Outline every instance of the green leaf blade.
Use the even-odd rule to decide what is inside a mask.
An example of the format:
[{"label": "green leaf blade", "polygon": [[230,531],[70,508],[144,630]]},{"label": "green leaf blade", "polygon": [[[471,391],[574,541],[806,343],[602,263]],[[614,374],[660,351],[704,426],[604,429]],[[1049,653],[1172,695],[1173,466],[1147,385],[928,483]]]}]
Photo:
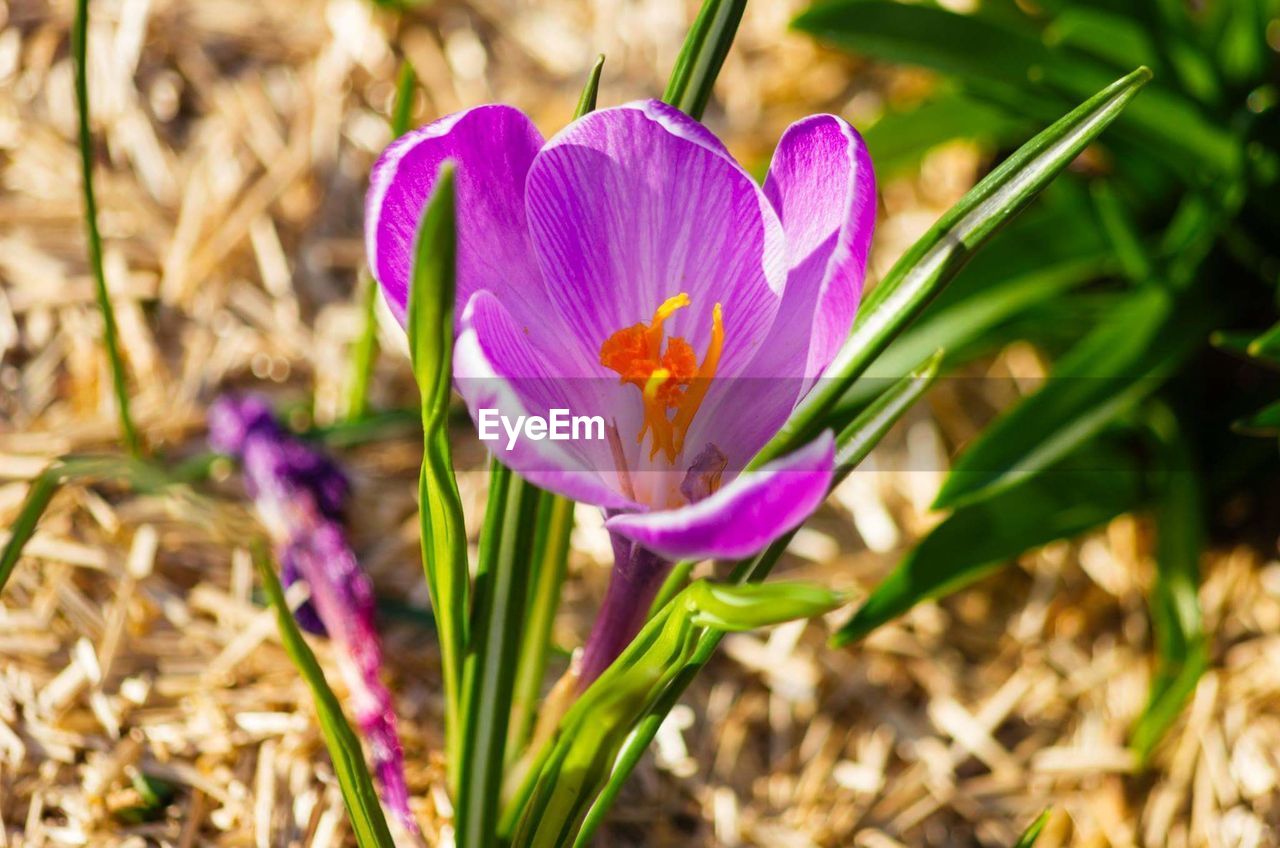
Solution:
[{"label": "green leaf blade", "polygon": [[462,745],[458,772],[457,839],[458,848],[484,848],[493,844],[494,831],[500,816],[500,792],[506,759],[506,745],[520,647],[528,601],[528,568],[526,559],[535,542],[540,491],[494,459],[490,476],[490,491],[480,543],[480,554],[461,703]]},{"label": "green leaf blade", "polygon": [[1043,811],[1023,833],[1012,848],[1033,848],[1051,818],[1052,812],[1051,808]]},{"label": "green leaf blade", "polygon": [[1156,574],[1149,602],[1158,660],[1148,703],[1132,730],[1129,744],[1145,764],[1154,748],[1181,711],[1208,665],[1207,647],[1199,599],[1200,577],[1199,557],[1205,546],[1204,509],[1201,496],[1202,480],[1196,472],[1189,447],[1171,411],[1158,405],[1151,414],[1151,428],[1164,471],[1164,480],[1156,506],[1157,537]]},{"label": "green leaf blade", "polygon": [[133,457],[143,456],[143,446],[132,416],[124,361],[120,351],[117,324],[105,277],[93,174],[93,157],[87,72],[88,0],[78,0],[71,33],[72,55],[75,73],[75,92],[78,115],[78,141],[89,266],[93,276],[97,303],[103,322],[103,342],[108,358],[113,390],[122,437],[127,451]]},{"label": "green leaf blade", "polygon": [[470,587],[463,510],[454,474],[448,434],[452,383],[453,324],[457,235],[454,208],[454,171],[451,164],[444,165],[419,226],[415,244],[406,322],[411,362],[420,393],[424,449],[419,485],[420,517],[423,563],[438,629],[445,690],[449,760],[456,768],[461,759],[459,731],[462,673],[467,644],[467,617],[470,606]]},{"label": "green leaf blade", "polygon": [[1141,504],[1145,493],[1141,471],[1131,450],[1107,443],[1094,443],[1081,449],[1052,468],[984,500],[961,507],[930,532],[872,592],[864,603],[832,639],[833,645],[842,646],[857,641],[922,601],[939,598],[969,585],[1026,550],[1089,530]]},{"label": "green leaf blade", "polygon": [[1158,388],[1187,356],[1207,337],[1215,310],[1195,302],[1173,300],[1165,289],[1152,284],[1134,292],[1058,362],[1047,385],[991,424],[960,456],[934,502],[934,509],[947,509],[991,495],[1052,464]]},{"label": "green leaf blade", "polygon": [[662,100],[696,119],[701,118],[708,102],[716,79],[734,39],[746,5],[746,0],[706,0],[689,32],[678,56]]},{"label": "green leaf blade", "polygon": [[378,795],[367,767],[359,740],[346,720],[338,700],[326,682],[323,672],[297,626],[264,544],[260,541],[254,544],[253,553],[265,594],[275,611],[281,639],[286,651],[311,690],[315,704],[322,734],[331,758],[356,839],[359,848],[396,848],[379,802]]}]

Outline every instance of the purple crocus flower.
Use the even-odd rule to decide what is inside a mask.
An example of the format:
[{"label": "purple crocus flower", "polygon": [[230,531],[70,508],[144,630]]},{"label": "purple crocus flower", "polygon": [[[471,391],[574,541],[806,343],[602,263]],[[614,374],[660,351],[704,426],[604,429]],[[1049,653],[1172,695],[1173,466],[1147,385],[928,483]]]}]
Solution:
[{"label": "purple crocus flower", "polygon": [[554,409],[603,419],[606,438],[569,441],[502,437],[490,445],[502,460],[535,484],[605,509],[619,564],[585,660],[584,677],[596,675],[632,636],[671,559],[744,558],[797,526],[823,501],[833,474],[834,447],[831,433],[760,469],[742,471],[821,375],[848,334],[858,305],[875,217],[875,179],[866,147],[852,126],[832,115],[811,116],[792,125],[782,137],[762,188],[704,126],[663,102],[645,101],[592,112],[545,142],[528,117],[508,105],[486,105],[451,115],[404,136],[387,148],[373,169],[366,205],[367,258],[394,312],[404,320],[414,232],[442,162],[456,162],[458,224],[456,383],[474,418],[489,408],[514,422],[520,415],[551,418]]},{"label": "purple crocus flower", "polygon": [[260,518],[273,538],[285,585],[301,579],[307,583],[311,596],[294,614],[302,628],[330,638],[336,644],[339,663],[353,702],[353,714],[368,744],[386,805],[412,835],[420,832],[409,808],[403,758],[391,697],[380,678],[381,646],[374,622],[375,602],[372,584],[362,570],[342,530],[342,512],[349,490],[348,480],[334,462],[280,427],[264,398],[222,396],[209,411],[209,442],[215,450],[235,456],[243,464],[245,483]]}]

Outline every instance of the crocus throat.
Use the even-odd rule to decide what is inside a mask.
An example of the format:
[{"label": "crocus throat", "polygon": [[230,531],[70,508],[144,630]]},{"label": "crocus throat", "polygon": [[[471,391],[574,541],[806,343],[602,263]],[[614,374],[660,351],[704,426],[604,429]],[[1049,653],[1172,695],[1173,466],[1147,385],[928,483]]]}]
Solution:
[{"label": "crocus throat", "polygon": [[643,397],[644,421],[636,440],[641,444],[647,434],[651,436],[650,461],[661,451],[669,463],[673,463],[683,450],[685,436],[716,372],[724,341],[724,329],[721,303],[715,304],[710,344],[700,365],[688,340],[677,336],[665,338],[664,323],[674,312],[689,305],[691,300],[685,292],[664,301],[655,311],[651,323],[639,323],[616,331],[603,342],[600,352],[600,364],[620,374],[621,382],[636,385]]}]

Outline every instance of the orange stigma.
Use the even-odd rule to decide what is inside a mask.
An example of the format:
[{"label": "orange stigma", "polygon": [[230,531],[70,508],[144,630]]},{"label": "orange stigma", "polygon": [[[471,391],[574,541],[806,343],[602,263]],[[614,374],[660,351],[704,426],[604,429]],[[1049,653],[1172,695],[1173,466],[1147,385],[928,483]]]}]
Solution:
[{"label": "orange stigma", "polygon": [[603,342],[600,352],[600,363],[619,374],[622,382],[634,385],[641,391],[644,408],[644,423],[636,440],[641,443],[647,433],[652,435],[651,460],[661,451],[672,464],[683,449],[685,436],[716,372],[724,341],[722,308],[718,302],[714,307],[711,341],[700,366],[690,344],[682,337],[665,338],[664,321],[676,311],[691,304],[688,294],[682,293],[664,301],[655,311],[652,320],[647,324],[642,322],[616,331]]}]

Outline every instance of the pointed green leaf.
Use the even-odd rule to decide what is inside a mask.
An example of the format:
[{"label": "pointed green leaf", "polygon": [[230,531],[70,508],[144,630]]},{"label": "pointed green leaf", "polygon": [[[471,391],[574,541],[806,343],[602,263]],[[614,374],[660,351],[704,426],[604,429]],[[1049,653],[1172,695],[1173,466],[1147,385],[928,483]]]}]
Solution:
[{"label": "pointed green leaf", "polygon": [[599,85],[605,58],[605,54],[599,54],[589,73],[574,114],[575,119],[583,116],[595,110],[597,103]]},{"label": "pointed green leaf", "polygon": [[1278,323],[1248,343],[1247,352],[1252,357],[1273,362],[1280,363],[1280,323]]},{"label": "pointed green leaf", "polygon": [[942,510],[989,496],[1046,467],[1073,450],[1158,387],[1207,337],[1215,312],[1210,306],[1189,300],[1176,302],[1159,286],[1148,286],[1133,293],[1057,363],[1047,384],[985,429],[980,437],[961,454],[938,495],[933,508]]},{"label": "pointed green leaf", "polygon": [[207,477],[212,464],[209,455],[199,455],[169,470],[149,460],[113,455],[72,455],[57,459],[33,480],[0,555],[0,592],[4,586],[21,556],[24,548],[34,534],[40,519],[59,489],[68,482],[117,481],[140,493],[157,493],[165,489],[178,492],[198,512],[202,510],[207,514],[208,505],[183,484]]},{"label": "pointed green leaf", "polygon": [[286,600],[265,545],[259,540],[253,544],[253,556],[266,596],[276,612],[277,622],[284,648],[311,690],[324,740],[330,755],[357,842],[360,848],[395,848],[359,741],[343,714],[340,703],[326,682],[323,672],[299,630]]},{"label": "pointed green leaf", "polygon": [[1059,208],[1040,204],[1016,220],[962,270],[955,279],[925,310],[918,320],[891,343],[841,399],[825,420],[834,423],[848,420],[849,411],[858,409],[939,346],[947,350],[947,368],[1008,341],[993,331],[1037,306],[1051,302],[1063,293],[1116,269],[1117,263],[1099,227],[1081,217],[1089,208],[1065,203]]},{"label": "pointed green leaf", "polygon": [[[918,64],[958,78],[977,94],[1030,114],[1057,108],[1102,86],[1115,73],[1106,63],[1074,51],[1050,49],[1033,27],[1021,27],[980,15],[960,14],[931,5],[898,3],[893,0],[835,0],[819,3],[796,19],[794,26],[841,47],[891,61]],[[1125,131],[1146,142],[1153,156],[1162,157],[1187,181],[1208,185],[1216,178],[1238,174],[1243,150],[1230,132],[1200,110],[1196,103],[1168,89],[1156,88],[1135,105],[1122,120]],[[1130,67],[1141,60],[1137,56],[1130,58]]]},{"label": "pointed green leaf", "polygon": [[818,385],[798,407],[784,427],[751,463],[755,467],[783,455],[804,442],[857,378],[959,270],[966,260],[1005,223],[1019,212],[1113,120],[1151,76],[1147,69],[1139,69],[1103,90],[1023,146],[969,192],[925,236],[912,246],[862,304],[850,336]]},{"label": "pointed green leaf", "polygon": [[1248,417],[1233,424],[1233,430],[1240,433],[1250,435],[1271,436],[1280,434],[1280,401],[1268,406]]},{"label": "pointed green leaf", "polygon": [[466,540],[462,506],[454,475],[448,434],[452,380],[453,318],[455,294],[456,229],[454,207],[454,171],[451,164],[444,165],[418,227],[407,309],[407,334],[413,370],[420,394],[424,449],[419,488],[421,536],[424,569],[439,633],[445,693],[449,760],[455,769],[461,760],[459,729],[462,666],[467,644],[467,617],[470,606]]},{"label": "pointed green leaf", "polygon": [[1194,467],[1193,459],[1174,415],[1161,405],[1152,412],[1152,429],[1163,469],[1163,479],[1157,504],[1157,529],[1156,576],[1150,599],[1152,626],[1157,648],[1157,663],[1148,704],[1132,731],[1130,744],[1144,763],[1161,737],[1179,714],[1208,663],[1199,598],[1200,574],[1199,559],[1205,543],[1204,515],[1201,500],[1202,481]]},{"label": "pointed green leaf", "polygon": [[699,581],[691,585],[689,602],[694,609],[691,620],[697,626],[714,628],[727,632],[734,632],[761,628],[792,620],[807,619],[822,615],[840,606],[845,600],[843,595],[818,585],[800,582],[731,584],[717,584]]},{"label": "pointed green leaf", "polygon": [[1052,809],[1046,809],[1040,814],[1020,837],[1012,848],[1033,848],[1044,828],[1047,824],[1052,814]]},{"label": "pointed green leaf", "polygon": [[553,626],[567,569],[570,540],[574,524],[574,501],[542,491],[538,507],[537,528],[530,560],[532,569],[530,595],[513,693],[506,755],[509,764],[526,744],[534,724],[548,659],[551,652]]},{"label": "pointed green leaf", "polygon": [[1145,493],[1135,452],[1109,442],[1095,441],[1048,469],[982,501],[963,506],[934,528],[877,587],[831,641],[838,646],[854,642],[923,601],[939,598],[966,587],[1027,550],[1089,530],[1140,504]]},{"label": "pointed green leaf", "polygon": [[709,100],[715,81],[731,46],[746,5],[746,0],[705,0],[688,34],[677,59],[662,100],[694,118],[700,120]]}]

